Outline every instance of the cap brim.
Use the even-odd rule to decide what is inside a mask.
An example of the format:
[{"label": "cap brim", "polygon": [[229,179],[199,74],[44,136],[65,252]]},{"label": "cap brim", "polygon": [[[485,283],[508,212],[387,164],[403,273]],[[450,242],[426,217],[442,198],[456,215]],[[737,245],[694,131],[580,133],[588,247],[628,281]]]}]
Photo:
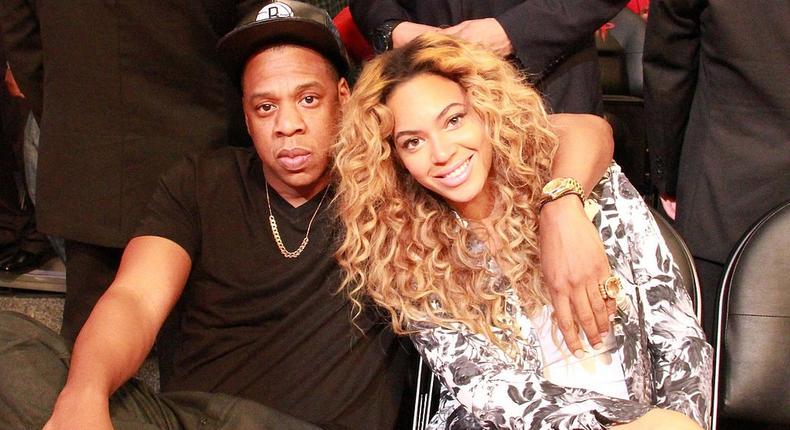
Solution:
[{"label": "cap brim", "polygon": [[236,28],[221,39],[218,43],[219,54],[229,71],[235,75],[240,76],[249,57],[265,46],[280,43],[292,43],[309,47],[317,51],[329,59],[336,68],[340,76],[346,77],[349,70],[349,63],[335,41],[335,37],[326,27],[312,20],[289,17],[281,19],[270,19],[263,22],[255,22]]}]

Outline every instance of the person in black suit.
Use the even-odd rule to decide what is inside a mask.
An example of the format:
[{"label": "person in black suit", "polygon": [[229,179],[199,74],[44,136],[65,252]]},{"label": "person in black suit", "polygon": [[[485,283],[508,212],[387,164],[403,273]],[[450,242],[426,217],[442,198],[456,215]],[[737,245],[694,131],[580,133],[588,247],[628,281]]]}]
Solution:
[{"label": "person in black suit", "polygon": [[[21,148],[19,136],[21,132],[23,115],[22,117],[19,100],[11,95],[5,84],[0,83],[0,138],[2,142],[0,146],[0,266],[13,257],[18,251],[18,240],[25,235],[25,231],[31,223],[33,215],[30,206],[20,204],[20,194],[16,178],[21,177],[19,161],[16,156],[21,152]],[[5,71],[6,65],[4,51],[0,48],[0,68]]]},{"label": "person in black suit", "polygon": [[9,272],[19,274],[35,269],[52,256],[52,249],[45,235],[37,231],[33,206],[28,190],[29,185],[25,180],[25,159],[23,151],[25,123],[29,110],[7,64],[5,50],[0,36],[0,69],[5,81],[0,84],[0,150],[0,272]]},{"label": "person in black suit", "polygon": [[240,95],[215,56],[215,45],[220,36],[229,31],[244,10],[244,1],[214,0],[197,2],[171,1],[91,0],[77,3],[45,0],[11,0],[3,2],[0,12],[8,57],[18,82],[42,128],[37,187],[37,217],[39,230],[65,239],[67,259],[67,289],[62,332],[66,338],[73,340],[95,304],[115,276],[122,250],[138,222],[160,174],[188,152],[223,146],[232,138],[245,136],[238,101]]},{"label": "person in black suit", "polygon": [[709,337],[713,338],[715,307],[724,263],[739,238],[769,209],[790,198],[790,65],[790,33],[786,24],[790,18],[790,3],[776,1],[758,5],[750,2],[710,2],[706,0],[652,0],[650,6],[644,61],[648,144],[650,149],[652,174],[667,214],[672,217],[695,257],[703,288],[703,325]]},{"label": "person in black suit", "polygon": [[378,52],[401,46],[421,33],[428,31],[440,31],[466,39],[482,43],[504,57],[511,56],[530,80],[544,93],[547,104],[554,113],[602,113],[603,109],[600,91],[597,58],[594,41],[594,32],[618,13],[627,2],[620,0],[605,0],[585,1],[581,0],[545,1],[501,0],[351,0],[350,7],[354,20]]}]

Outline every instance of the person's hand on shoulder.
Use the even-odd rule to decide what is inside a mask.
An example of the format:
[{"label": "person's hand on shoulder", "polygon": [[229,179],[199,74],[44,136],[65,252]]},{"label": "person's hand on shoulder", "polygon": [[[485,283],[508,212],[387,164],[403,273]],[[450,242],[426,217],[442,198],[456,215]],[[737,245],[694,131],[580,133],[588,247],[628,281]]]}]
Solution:
[{"label": "person's hand on shoulder", "polygon": [[67,386],[58,397],[52,415],[42,430],[71,430],[76,429],[113,430],[109,409],[109,400],[106,395],[84,391],[70,390]]},{"label": "person's hand on shoulder", "polygon": [[423,33],[439,31],[441,29],[428,25],[415,23],[413,22],[405,21],[398,24],[392,31],[392,48],[398,48],[406,44]]},{"label": "person's hand on shoulder", "polygon": [[544,280],[547,284],[555,312],[556,322],[570,351],[579,358],[584,350],[575,321],[581,326],[591,346],[596,347],[601,341],[601,334],[605,334],[609,329],[609,314],[614,313],[616,305],[613,300],[604,301],[598,285],[610,275],[610,269],[598,231],[586,215],[580,200],[576,195],[567,195],[544,205],[540,213],[539,230],[541,265]]},{"label": "person's hand on shoulder", "polygon": [[483,45],[497,54],[502,57],[506,57],[514,52],[511,41],[500,23],[494,18],[484,18],[464,21],[454,26],[446,28],[441,30],[442,33],[460,38],[465,40]]}]

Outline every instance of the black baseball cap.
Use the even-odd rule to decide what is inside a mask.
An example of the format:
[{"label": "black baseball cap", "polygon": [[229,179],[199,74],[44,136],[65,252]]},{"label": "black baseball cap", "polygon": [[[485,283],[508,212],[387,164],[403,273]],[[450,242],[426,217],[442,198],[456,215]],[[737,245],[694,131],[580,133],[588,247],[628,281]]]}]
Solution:
[{"label": "black baseball cap", "polygon": [[334,66],[341,77],[348,77],[350,65],[347,53],[332,19],[324,9],[295,0],[278,0],[276,1],[265,1],[244,16],[233,30],[220,39],[217,46],[221,59],[234,77],[239,78],[248,59],[264,46],[281,43],[291,43],[308,47],[325,56]]}]

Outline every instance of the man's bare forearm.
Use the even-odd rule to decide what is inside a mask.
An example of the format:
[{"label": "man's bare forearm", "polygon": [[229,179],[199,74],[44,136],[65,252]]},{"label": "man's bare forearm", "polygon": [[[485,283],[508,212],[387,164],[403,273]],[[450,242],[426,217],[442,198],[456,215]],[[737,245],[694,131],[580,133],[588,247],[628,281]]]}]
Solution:
[{"label": "man's bare forearm", "polygon": [[96,427],[106,428],[109,421],[108,399],[111,394],[136,373],[152,347],[161,326],[182,292],[191,268],[191,260],[186,251],[177,244],[167,239],[153,236],[145,236],[133,239],[126,248],[116,279],[97,304],[77,338],[65,387],[57,400],[53,414],[46,428],[56,429],[82,427],[97,417],[105,417],[104,421]]},{"label": "man's bare forearm", "polygon": [[[579,357],[584,353],[575,322],[580,325],[591,345],[596,346],[600,343],[601,335],[609,330],[608,315],[610,311],[596,287],[610,272],[607,259],[597,230],[588,219],[581,201],[571,193],[545,204],[540,211],[540,246],[543,277],[551,296],[557,321],[569,350]],[[570,177],[580,181],[587,195],[595,187],[610,163],[613,151],[613,143],[610,125],[599,116],[563,114],[551,116],[551,122],[560,141],[552,166],[552,177]]]},{"label": "man's bare forearm", "polygon": [[153,344],[158,328],[155,321],[150,321],[141,299],[115,282],[100,300],[77,338],[66,383],[56,402],[52,415],[43,430],[62,430],[78,428],[87,428],[99,430],[112,430],[109,402],[110,395],[136,372]]},{"label": "man's bare forearm", "polygon": [[73,353],[66,388],[74,390],[84,390],[108,397],[119,387],[136,373],[152,347],[161,323],[157,321],[150,321],[150,312],[145,312],[141,297],[137,297],[126,288],[111,288],[99,301],[78,336]]},{"label": "man's bare forearm", "polygon": [[552,177],[571,177],[579,181],[588,195],[604,174],[612,159],[614,145],[611,128],[604,119],[594,115],[578,114],[556,114],[550,116],[550,120],[560,139],[559,146],[552,165]]}]

